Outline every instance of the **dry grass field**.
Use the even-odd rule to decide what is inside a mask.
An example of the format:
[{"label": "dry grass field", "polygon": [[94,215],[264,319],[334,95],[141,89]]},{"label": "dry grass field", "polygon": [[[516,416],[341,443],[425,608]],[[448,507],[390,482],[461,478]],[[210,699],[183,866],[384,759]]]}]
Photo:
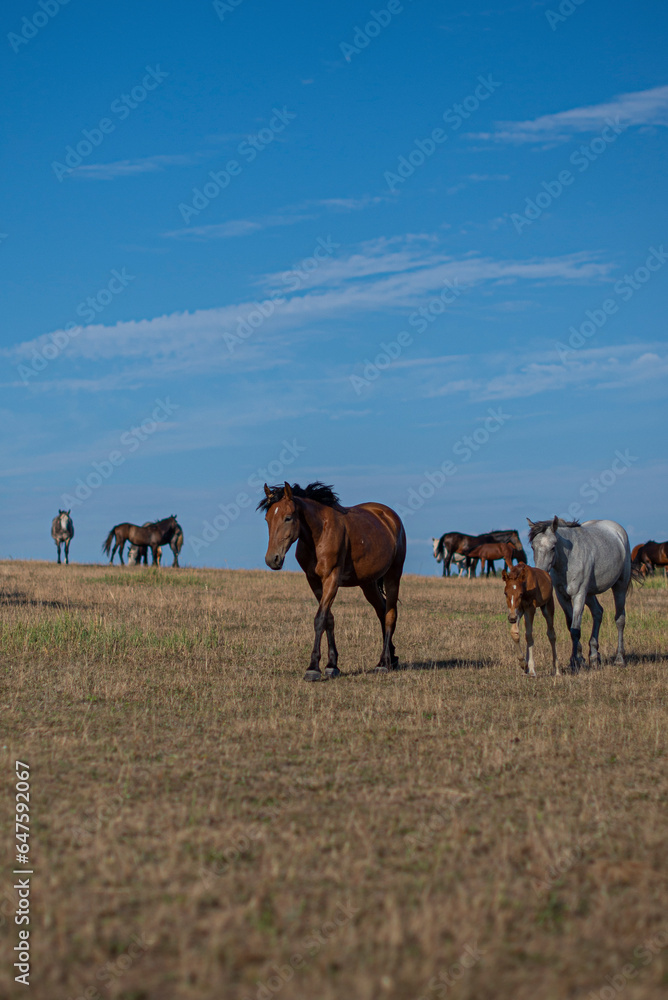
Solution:
[{"label": "dry grass field", "polygon": [[[305,684],[315,605],[302,575],[286,573],[125,568],[7,562],[0,564],[0,635],[3,887],[0,895],[3,950],[0,996],[55,1000],[199,1000],[348,1000],[451,997],[457,1000],[512,1000],[591,997],[654,1000],[668,987],[667,714],[668,589],[657,579],[630,596],[627,619],[628,670],[612,666],[615,631],[606,594],[601,670],[552,678],[544,621],[536,617],[536,680],[523,676],[509,636],[501,581],[406,577],[395,643],[404,668],[384,677],[370,673],[380,654],[377,619],[358,591],[341,591],[334,606],[342,678],[322,684]],[[14,762],[30,763],[32,851],[31,987],[15,985],[9,956],[16,942],[13,831]],[[557,625],[562,665],[570,652],[562,613]]]}]

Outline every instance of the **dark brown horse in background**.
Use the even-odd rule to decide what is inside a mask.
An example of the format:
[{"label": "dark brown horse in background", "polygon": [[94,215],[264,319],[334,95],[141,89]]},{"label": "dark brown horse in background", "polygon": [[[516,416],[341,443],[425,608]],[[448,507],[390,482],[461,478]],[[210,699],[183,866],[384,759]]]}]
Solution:
[{"label": "dark brown horse in background", "polygon": [[[177,518],[173,515],[170,517],[146,526],[140,526],[125,522],[115,526],[109,533],[103,545],[103,550],[106,554],[110,554],[110,563],[112,563],[115,554],[118,549],[120,562],[124,566],[123,549],[126,541],[138,546],[146,546],[151,548],[154,566],[158,564],[158,547],[170,543],[178,526]],[[112,549],[112,539],[115,541]]]},{"label": "dark brown horse in background", "polygon": [[668,542],[658,543],[652,540],[637,546],[632,550],[632,565],[637,572],[645,576],[649,573],[654,572],[655,567],[663,567],[665,580],[668,582]]},{"label": "dark brown horse in background", "polygon": [[396,624],[398,592],[406,553],[406,536],[400,517],[390,508],[380,503],[370,502],[347,508],[341,506],[337,495],[330,486],[315,481],[304,488],[286,483],[282,486],[264,487],[265,497],[256,508],[266,511],[269,539],[265,562],[273,570],[280,570],[290,546],[297,541],[296,557],[319,604],[314,622],[315,639],[309,667],[304,678],[311,681],[322,681],[320,666],[322,632],[326,631],[329,650],[325,678],[339,677],[338,656],[334,636],[334,621],[331,608],[339,587],[359,586],[379,618],[383,635],[383,648],[376,671],[386,673],[399,663],[392,640]]},{"label": "dark brown horse in background", "polygon": [[[148,565],[148,545],[139,546],[131,544],[128,554],[128,565]],[[179,568],[178,556],[183,546],[184,540],[183,530],[178,523],[176,529],[169,544],[174,556],[172,567]],[[158,566],[162,566],[162,547],[158,547],[157,554],[157,562]],[[157,522],[145,522],[143,527],[148,527]]]}]

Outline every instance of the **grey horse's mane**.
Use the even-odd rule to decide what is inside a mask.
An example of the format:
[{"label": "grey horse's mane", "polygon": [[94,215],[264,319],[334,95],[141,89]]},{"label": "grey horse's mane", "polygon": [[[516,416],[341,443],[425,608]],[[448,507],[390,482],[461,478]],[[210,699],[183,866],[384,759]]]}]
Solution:
[{"label": "grey horse's mane", "polygon": [[[302,488],[298,483],[292,484],[291,491],[295,497],[311,499],[329,507],[341,509],[339,498],[331,485],[326,485],[319,481],[315,481]],[[266,511],[275,503],[283,498],[285,491],[284,485],[275,485],[270,488],[270,495],[263,498],[258,504],[256,509]]]},{"label": "grey horse's mane", "polygon": [[[531,544],[537,536],[544,532],[554,524],[554,518],[549,520],[534,522],[531,524],[529,532],[529,540]],[[561,518],[557,518],[558,527],[566,527],[570,528],[581,527],[580,521],[567,521]]]}]

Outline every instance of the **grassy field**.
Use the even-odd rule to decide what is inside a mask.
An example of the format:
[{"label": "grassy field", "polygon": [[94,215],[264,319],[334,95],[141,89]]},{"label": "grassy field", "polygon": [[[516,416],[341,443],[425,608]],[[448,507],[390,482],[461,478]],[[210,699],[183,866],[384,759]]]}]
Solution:
[{"label": "grassy field", "polygon": [[[381,645],[375,616],[358,591],[341,591],[334,605],[342,678],[315,686],[301,680],[309,658],[315,603],[301,574],[259,572],[153,569],[0,562],[0,635],[3,887],[0,893],[3,957],[18,943],[14,915],[14,760],[28,761],[31,775],[32,969],[30,990],[14,983],[10,957],[0,968],[0,996],[55,1000],[171,1000],[176,998],[316,1000],[452,997],[461,1000],[583,998],[655,1000],[668,986],[667,709],[668,590],[659,579],[632,593],[627,610],[628,669],[612,666],[616,633],[607,594],[601,640],[602,670],[552,678],[544,621],[536,617],[536,680],[523,676],[509,634],[501,581],[406,577],[395,643],[404,668],[384,677],[371,673]],[[570,651],[561,611],[556,622],[562,666]]]}]

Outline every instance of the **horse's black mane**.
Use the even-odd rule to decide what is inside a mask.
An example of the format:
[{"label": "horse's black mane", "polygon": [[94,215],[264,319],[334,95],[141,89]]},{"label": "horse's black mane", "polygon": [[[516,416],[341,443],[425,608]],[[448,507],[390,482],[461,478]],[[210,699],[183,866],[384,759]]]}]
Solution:
[{"label": "horse's black mane", "polygon": [[[326,485],[319,481],[315,481],[303,488],[297,483],[290,485],[294,497],[310,499],[329,507],[340,508],[339,498],[332,485]],[[269,487],[271,495],[263,497],[255,509],[266,511],[275,503],[283,499],[285,491],[284,485],[276,485]]]},{"label": "horse's black mane", "polygon": [[[532,523],[529,532],[529,538],[530,544],[535,539],[537,535],[542,533],[553,525],[554,521],[554,518],[551,519]],[[558,527],[567,527],[572,528],[581,526],[580,521],[566,521],[561,518],[557,518]]]}]

